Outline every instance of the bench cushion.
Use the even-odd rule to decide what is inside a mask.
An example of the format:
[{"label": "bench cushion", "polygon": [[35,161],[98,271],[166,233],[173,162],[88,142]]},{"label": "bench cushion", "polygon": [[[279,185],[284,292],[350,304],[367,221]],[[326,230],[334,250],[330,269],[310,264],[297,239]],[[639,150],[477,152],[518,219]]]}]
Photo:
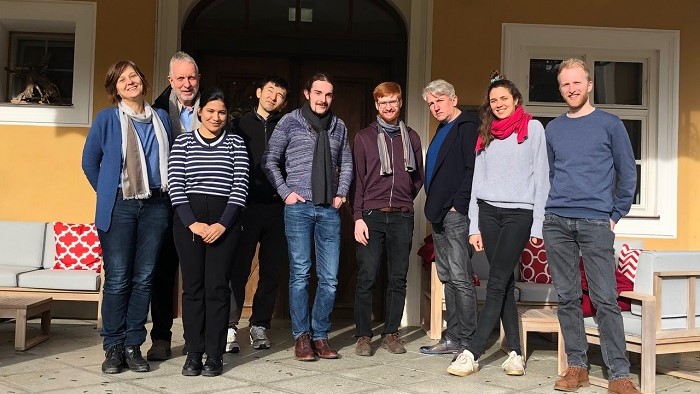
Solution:
[{"label": "bench cushion", "polygon": [[[700,265],[700,252],[696,251],[642,251],[641,253],[634,286],[634,291],[649,295],[653,294],[653,278],[654,272],[672,271],[696,271]],[[665,279],[661,289],[662,299],[660,305],[657,300],[657,307],[660,311],[662,320],[673,318],[680,318],[684,320],[687,315],[687,301],[688,297],[687,282],[683,279]],[[700,281],[697,281],[695,293],[696,316],[700,316],[700,308],[696,307],[700,304]],[[636,315],[641,315],[641,305],[633,302],[632,313]],[[667,328],[666,324],[662,321],[662,328]]]},{"label": "bench cushion", "polygon": [[[476,286],[476,293],[478,302],[484,302],[486,298],[487,284],[488,280],[480,280],[480,286]],[[517,286],[514,290],[514,297],[516,302],[520,300],[520,292]]]},{"label": "bench cushion", "polygon": [[100,287],[100,274],[93,271],[71,271],[42,269],[34,271],[20,274],[17,282],[20,287],[76,291],[98,291]]},{"label": "bench cushion", "polygon": [[[642,320],[641,316],[628,312],[622,312],[623,322],[625,333],[636,336],[641,336],[641,330]],[[662,327],[659,329],[683,329],[687,328],[686,317],[680,318],[670,318],[662,319]],[[595,317],[586,317],[584,320],[584,326],[587,327],[598,328],[597,322]],[[695,325],[698,326],[700,323],[700,317],[696,317]]]},{"label": "bench cushion", "polygon": [[515,282],[515,286],[520,292],[520,297],[518,301],[528,303],[557,303],[558,299],[557,292],[552,284],[521,282]]},{"label": "bench cushion", "polygon": [[42,222],[24,222],[0,221],[0,266],[8,266],[40,268],[42,261],[44,246],[46,223]]},{"label": "bench cushion", "polygon": [[18,283],[17,276],[22,273],[31,271],[36,269],[30,267],[10,266],[0,266],[0,287],[17,287]]}]

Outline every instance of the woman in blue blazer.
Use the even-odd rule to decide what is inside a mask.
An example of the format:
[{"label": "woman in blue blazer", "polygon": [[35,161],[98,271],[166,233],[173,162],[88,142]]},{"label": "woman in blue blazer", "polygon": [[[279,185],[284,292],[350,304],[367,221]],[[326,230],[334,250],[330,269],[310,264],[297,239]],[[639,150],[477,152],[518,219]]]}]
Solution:
[{"label": "woman in blue blazer", "polygon": [[148,362],[141,356],[140,347],[146,339],[146,324],[154,271],[160,246],[170,219],[169,210],[170,202],[167,192],[167,164],[171,142],[171,126],[167,113],[150,107],[145,98],[149,85],[141,70],[131,61],[121,60],[110,66],[105,79],[105,88],[114,106],[105,109],[98,113],[86,139],[82,159],[82,168],[97,196],[95,220],[103,252],[105,279],[102,306],[103,326],[101,334],[106,355],[102,368],[103,373],[120,373],[126,367],[135,372],[147,372],[150,368]]}]

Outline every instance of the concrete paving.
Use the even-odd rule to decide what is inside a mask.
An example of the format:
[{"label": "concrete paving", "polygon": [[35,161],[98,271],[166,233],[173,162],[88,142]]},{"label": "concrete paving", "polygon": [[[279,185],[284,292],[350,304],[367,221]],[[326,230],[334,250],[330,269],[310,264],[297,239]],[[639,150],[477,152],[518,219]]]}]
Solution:
[{"label": "concrete paving", "polygon": [[[417,327],[402,328],[401,333],[406,342],[407,354],[396,355],[379,348],[379,336],[374,339],[375,356],[361,357],[354,354],[354,325],[348,321],[335,321],[330,343],[341,352],[341,359],[304,362],[295,361],[289,321],[276,320],[268,333],[272,343],[271,349],[255,350],[249,345],[247,327],[239,331],[241,353],[225,355],[224,375],[217,377],[183,377],[180,372],[186,357],[181,354],[183,344],[181,319],[174,323],[173,357],[169,361],[151,363],[151,373],[126,372],[114,375],[102,374],[100,368],[104,355],[99,334],[93,321],[54,319],[49,340],[23,352],[14,351],[14,321],[0,322],[0,393],[28,393],[40,392],[65,393],[350,393],[551,393],[556,376],[556,344],[535,333],[530,334],[528,348],[530,352],[525,375],[520,377],[506,376],[500,366],[507,356],[494,344],[481,359],[481,371],[468,377],[454,377],[445,372],[453,356],[428,356],[418,353],[419,346],[434,343]],[[676,393],[700,393],[700,383],[657,374],[657,392]],[[700,352],[680,356],[670,355],[667,361],[697,369],[700,364]],[[598,347],[591,346],[591,374],[603,376]],[[579,393],[606,393],[604,389],[593,386],[579,389]],[[31,336],[39,331],[38,319],[29,323]],[[144,355],[150,346],[149,340],[141,347]],[[379,325],[374,333],[382,332]],[[497,340],[494,332],[491,343]]]}]

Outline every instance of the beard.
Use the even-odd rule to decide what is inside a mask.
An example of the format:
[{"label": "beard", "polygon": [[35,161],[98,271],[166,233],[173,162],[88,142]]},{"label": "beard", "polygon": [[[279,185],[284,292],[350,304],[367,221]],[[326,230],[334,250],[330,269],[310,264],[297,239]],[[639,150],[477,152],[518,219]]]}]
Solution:
[{"label": "beard", "polygon": [[565,100],[570,109],[575,111],[581,109],[588,102],[589,98],[589,92],[585,89],[579,96],[579,101],[575,102],[567,97]]}]

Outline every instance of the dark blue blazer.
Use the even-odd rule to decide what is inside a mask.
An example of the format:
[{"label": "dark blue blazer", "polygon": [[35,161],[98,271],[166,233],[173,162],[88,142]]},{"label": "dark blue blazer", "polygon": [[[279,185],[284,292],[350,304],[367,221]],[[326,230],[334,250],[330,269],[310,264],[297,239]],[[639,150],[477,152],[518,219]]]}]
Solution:
[{"label": "dark blue blazer", "polygon": [[441,223],[448,211],[453,207],[463,215],[467,215],[470,202],[475,159],[475,147],[478,136],[478,128],[480,121],[476,113],[464,111],[455,119],[455,123],[440,147],[425,204],[425,216],[432,223]]}]

